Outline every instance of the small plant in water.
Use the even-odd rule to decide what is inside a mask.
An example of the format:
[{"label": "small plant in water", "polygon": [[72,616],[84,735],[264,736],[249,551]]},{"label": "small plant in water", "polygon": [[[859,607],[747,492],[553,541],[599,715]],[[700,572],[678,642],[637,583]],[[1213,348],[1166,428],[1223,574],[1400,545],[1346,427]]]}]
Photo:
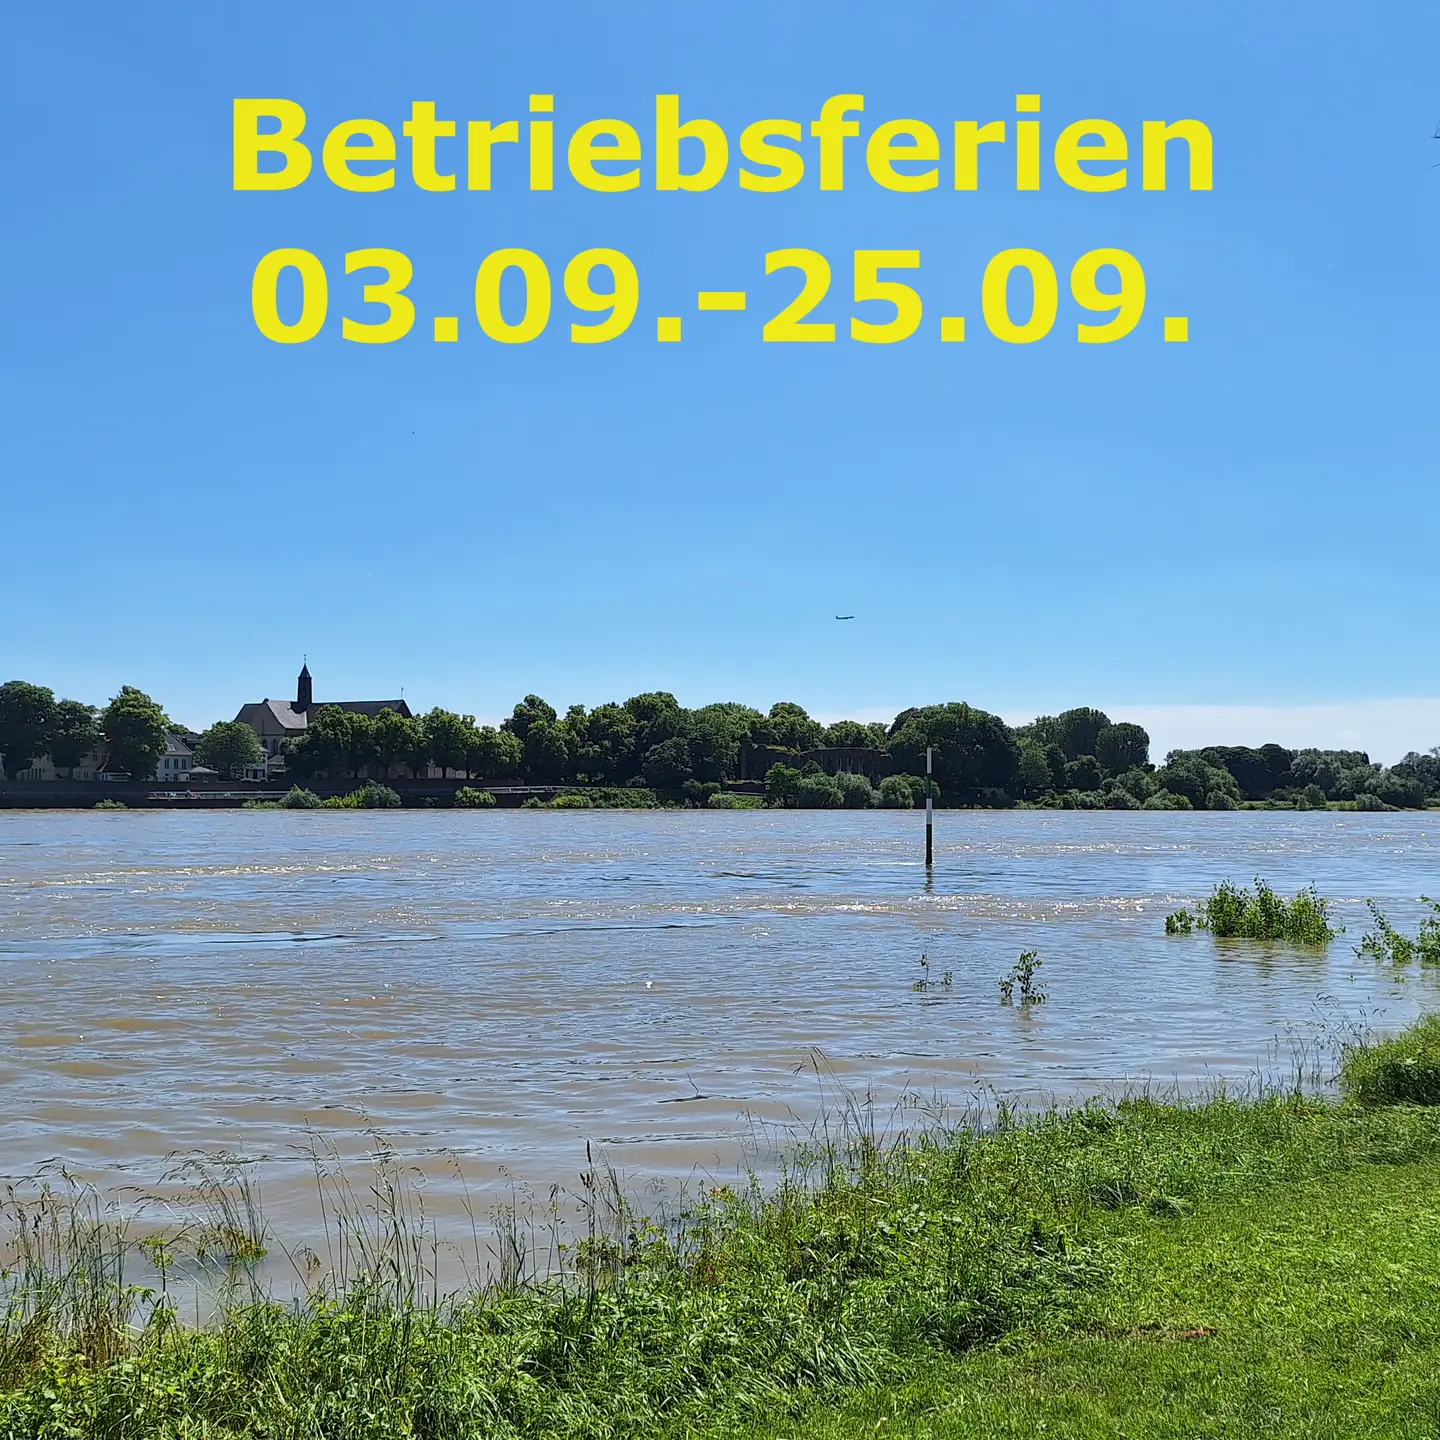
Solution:
[{"label": "small plant in water", "polygon": [[1186,935],[1193,933],[1195,918],[1187,908],[1183,907],[1165,917],[1165,930],[1167,934],[1173,935],[1177,934]]},{"label": "small plant in water", "polygon": [[1035,983],[1036,970],[1044,963],[1038,957],[1038,951],[1031,950],[1022,953],[1007,977],[1000,980],[999,985],[1003,1004],[1013,1004],[1018,989],[1019,1004],[1023,1007],[1045,1003],[1047,993]]},{"label": "small plant in water", "polygon": [[1366,901],[1376,928],[1366,933],[1355,952],[1359,956],[1366,956],[1401,967],[1416,959],[1423,965],[1440,965],[1440,903],[1422,895],[1421,900],[1431,907],[1432,913],[1423,920],[1416,937],[1412,938],[1395,929],[1373,898]]},{"label": "small plant in water", "polygon": [[912,984],[912,989],[922,992],[927,991],[938,983],[944,988],[948,989],[953,987],[953,971],[944,972],[942,979],[938,982],[931,977],[930,970],[930,964],[927,954],[922,953],[919,962],[921,969],[921,976]]}]

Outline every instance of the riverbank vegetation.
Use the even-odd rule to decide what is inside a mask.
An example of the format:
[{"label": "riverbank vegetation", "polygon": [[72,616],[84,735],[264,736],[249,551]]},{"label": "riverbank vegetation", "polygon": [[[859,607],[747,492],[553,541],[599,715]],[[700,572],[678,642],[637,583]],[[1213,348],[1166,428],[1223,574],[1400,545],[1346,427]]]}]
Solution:
[{"label": "riverbank vegetation", "polygon": [[[417,717],[386,708],[373,715],[322,705],[310,714],[307,731],[284,745],[287,779],[304,783],[318,777],[388,781],[403,775],[592,790],[643,790],[671,804],[709,805],[711,796],[742,780],[766,781],[766,803],[787,808],[905,808],[924,803],[927,748],[933,752],[932,798],[945,805],[1025,805],[1088,809],[1415,809],[1440,800],[1440,747],[1384,768],[1359,751],[1222,746],[1170,751],[1158,765],[1150,757],[1150,737],[1143,727],[1083,706],[1012,728],[999,716],[959,701],[904,710],[888,724],[844,720],[824,725],[795,702],[777,702],[766,712],[736,701],[686,708],[669,692],[651,692],[587,709],[573,704],[563,714],[539,696],[529,694],[498,727],[438,707]],[[11,778],[41,755],[72,769],[90,751],[103,752],[107,766],[131,775],[151,775],[175,726],[151,697],[128,686],[101,712],[56,697],[46,688],[15,681],[0,686],[0,754]],[[200,760],[226,779],[236,780],[265,760],[249,726],[229,720],[191,737]]]},{"label": "riverbank vegetation", "polygon": [[1166,934],[1189,934],[1195,929],[1207,930],[1218,939],[1240,938],[1267,941],[1281,940],[1300,945],[1324,945],[1341,932],[1330,924],[1331,904],[1312,886],[1302,890],[1288,902],[1263,879],[1256,876],[1254,892],[1222,881],[1202,904],[1198,916],[1183,908],[1165,917]]},{"label": "riverbank vegetation", "polygon": [[[582,1176],[580,1220],[538,1249],[502,1225],[487,1286],[459,1296],[438,1294],[423,1219],[394,1164],[337,1204],[329,1266],[295,1257],[310,1286],[296,1303],[272,1302],[244,1285],[245,1260],[274,1242],[247,1201],[210,1189],[222,1219],[143,1241],[164,1276],[188,1244],[229,1262],[232,1284],[213,1324],[187,1322],[169,1288],[128,1284],[124,1234],[83,1199],[11,1193],[3,1208],[9,1253],[0,1336],[0,1433],[14,1440],[66,1435],[130,1437],[584,1437],[837,1433],[861,1414],[902,1419],[912,1434],[1032,1434],[1036,1416],[1072,1417],[1052,1433],[1109,1435],[1104,1416],[1128,1413],[1127,1434],[1409,1434],[1396,1417],[1436,1417],[1440,1325],[1435,1304],[1440,1221],[1430,1202],[1440,1173],[1440,1110],[1408,1102],[1440,1095],[1440,1035],[1432,1019],[1387,1045],[1349,1047],[1335,1100],[1302,1089],[1177,1104],[1145,1095],[1027,1118],[1002,1109],[984,1129],[964,1124],[887,1137],[858,1114],[793,1156],[775,1184],[708,1189],[679,1216],[645,1217],[596,1172]],[[1134,1367],[1157,1378],[1209,1377],[1165,1402],[1133,1381]],[[1332,1400],[1345,1405],[1344,1424],[1302,1425]]]}]

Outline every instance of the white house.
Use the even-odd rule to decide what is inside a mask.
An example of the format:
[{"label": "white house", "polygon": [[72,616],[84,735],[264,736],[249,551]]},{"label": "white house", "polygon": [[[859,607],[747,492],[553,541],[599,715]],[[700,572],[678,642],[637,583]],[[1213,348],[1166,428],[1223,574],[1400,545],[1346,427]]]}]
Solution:
[{"label": "white house", "polygon": [[[16,774],[16,781],[91,781],[107,778],[106,768],[99,753],[91,752],[71,772],[58,770],[48,756],[34,760],[31,765]],[[152,776],[145,777],[161,783],[188,783],[195,762],[193,748],[185,737],[172,734],[167,736],[166,752],[160,759]]]},{"label": "white house", "polygon": [[161,782],[187,783],[195,765],[194,750],[182,737],[170,733],[167,737],[167,750],[157,764],[154,779]]}]

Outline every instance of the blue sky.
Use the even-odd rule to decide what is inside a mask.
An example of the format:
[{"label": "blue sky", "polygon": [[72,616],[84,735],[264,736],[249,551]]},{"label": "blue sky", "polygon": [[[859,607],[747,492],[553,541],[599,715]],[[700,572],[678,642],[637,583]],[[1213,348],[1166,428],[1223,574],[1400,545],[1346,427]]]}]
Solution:
[{"label": "blue sky", "polygon": [[[529,690],[561,706],[669,687],[684,701],[796,699],[824,716],[888,714],[909,703],[962,698],[1012,716],[1079,704],[1274,728],[1294,706],[1384,750],[1440,743],[1440,701],[1388,712],[1382,702],[1437,698],[1436,433],[1440,84],[1434,7],[1251,4],[545,5],[50,6],[11,11],[4,50],[0,255],[8,280],[0,353],[0,671],[94,701],[137,683],[195,726],[289,689],[306,653],[322,699],[395,695],[496,718]],[[553,92],[559,140],[583,120],[617,115],[649,138],[656,92],[737,134],[752,119],[812,119],[828,94],[862,92],[867,108],[843,193],[819,193],[812,176],[783,195],[742,193],[734,179],[694,195],[637,191],[595,195],[558,170],[556,190],[422,193],[407,178],[382,195],[344,194],[320,175],[284,194],[231,190],[231,98],[281,95],[306,107],[310,139],[356,115],[399,126],[419,98],[455,120],[524,118],[530,92]],[[885,118],[1011,120],[1016,92],[1039,92],[1046,150],[1069,121],[1104,116],[1138,140],[1141,119],[1202,118],[1216,137],[1214,192],[1079,194],[1046,172],[1040,193],[1020,194],[999,174],[975,193],[890,194],[863,176],[862,139]],[[577,250],[610,245],[632,256],[641,272],[640,316],[627,334],[603,346],[570,345],[563,300],[545,335],[527,346],[499,346],[480,335],[470,295],[479,260],[504,245],[536,250],[556,277]],[[1077,346],[1072,301],[1045,342],[1004,346],[979,324],[980,276],[990,255],[1013,245],[1044,251],[1063,275],[1082,251],[1116,245],[1143,261],[1150,298],[1138,331],[1111,346]],[[764,277],[765,251],[803,245],[831,256],[836,284],[815,318],[847,321],[848,252],[858,247],[920,249],[926,324],[901,345],[764,346],[759,327],[793,292],[792,277]],[[252,323],[249,276],[261,254],[283,245],[313,250],[331,273],[331,323],[308,345],[275,346]],[[386,347],[343,341],[337,317],[360,312],[342,254],[365,245],[402,249],[415,263],[416,330]],[[746,315],[696,315],[696,290],[747,288]],[[971,316],[964,345],[938,343],[940,313]],[[659,314],[687,316],[680,346],[655,343]],[[1189,344],[1161,344],[1164,314],[1189,315]],[[432,343],[434,314],[461,316],[459,344]],[[1377,738],[1400,717],[1419,728],[1405,744]]]}]

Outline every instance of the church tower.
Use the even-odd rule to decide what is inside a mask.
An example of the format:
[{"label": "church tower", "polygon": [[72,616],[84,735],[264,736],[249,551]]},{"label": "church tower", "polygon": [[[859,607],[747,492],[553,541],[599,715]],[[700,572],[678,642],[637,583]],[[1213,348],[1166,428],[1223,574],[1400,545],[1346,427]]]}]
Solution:
[{"label": "church tower", "polygon": [[294,709],[302,714],[307,713],[313,704],[312,679],[306,662],[302,667],[297,684],[297,697]]}]

